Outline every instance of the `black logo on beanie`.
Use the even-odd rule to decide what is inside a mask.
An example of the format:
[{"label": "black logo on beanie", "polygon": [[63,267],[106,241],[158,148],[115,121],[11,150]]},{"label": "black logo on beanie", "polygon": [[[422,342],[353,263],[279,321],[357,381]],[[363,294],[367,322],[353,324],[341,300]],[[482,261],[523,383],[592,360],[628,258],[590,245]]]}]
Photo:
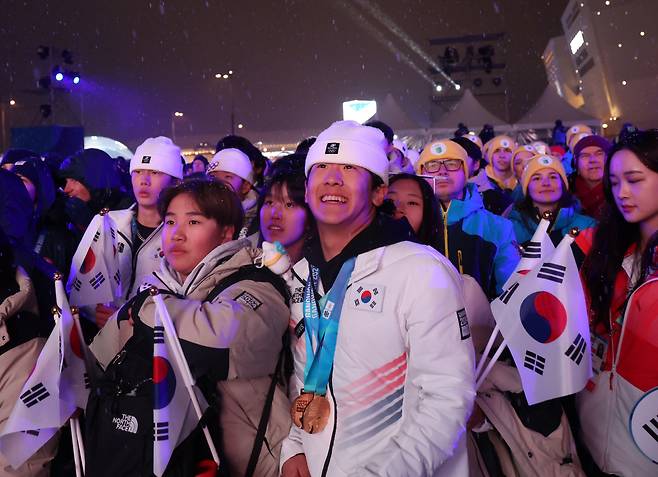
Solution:
[{"label": "black logo on beanie", "polygon": [[328,143],[325,150],[325,154],[338,154],[339,150],[339,146],[340,144],[336,142],[330,142],[332,143]]},{"label": "black logo on beanie", "polygon": [[151,156],[143,156],[141,162],[144,164],[146,164],[150,163],[151,159]]}]

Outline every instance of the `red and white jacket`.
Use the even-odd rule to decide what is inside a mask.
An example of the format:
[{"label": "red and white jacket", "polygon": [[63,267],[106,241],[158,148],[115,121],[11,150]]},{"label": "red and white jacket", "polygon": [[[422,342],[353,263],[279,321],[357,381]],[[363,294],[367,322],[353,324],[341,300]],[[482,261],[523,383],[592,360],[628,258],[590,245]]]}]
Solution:
[{"label": "red and white jacket", "polygon": [[[331,411],[326,429],[316,434],[309,434],[293,426],[282,448],[281,463],[298,453],[305,453],[311,476],[413,476],[464,475],[468,474],[464,432],[474,397],[474,353],[464,309],[463,287],[460,276],[447,259],[428,247],[408,242],[402,242],[358,255],[343,304],[333,369],[327,393]],[[303,386],[306,355],[305,335],[294,331],[302,318],[303,285],[309,274],[308,262],[304,259],[296,264],[292,287],[291,320],[292,348],[295,360],[295,371],[291,379],[291,399],[295,398]]]},{"label": "red and white jacket", "polygon": [[[633,476],[642,477],[658,475],[658,463],[653,462],[640,451],[633,440],[630,430],[630,418],[635,405],[651,389],[658,387],[658,272],[652,275],[630,295],[620,320],[613,316],[612,336],[602,339],[596,328],[592,330],[593,363],[598,364],[594,377],[585,389],[579,393],[577,401],[583,439],[595,461],[602,471],[625,477]],[[633,256],[628,255],[616,279],[612,308],[617,310],[627,297]]]}]

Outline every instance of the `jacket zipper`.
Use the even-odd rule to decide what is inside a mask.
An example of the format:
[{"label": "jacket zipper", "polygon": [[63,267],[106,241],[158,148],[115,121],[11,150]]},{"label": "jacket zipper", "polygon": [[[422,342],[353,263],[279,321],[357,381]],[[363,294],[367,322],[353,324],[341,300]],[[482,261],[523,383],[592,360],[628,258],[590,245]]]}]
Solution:
[{"label": "jacket zipper", "polygon": [[444,252],[445,257],[449,260],[450,259],[448,245],[449,247],[448,234],[448,223],[447,225],[448,218],[448,214],[450,206],[450,204],[449,203],[443,214],[444,241]]},{"label": "jacket zipper", "polygon": [[329,446],[323,467],[321,477],[326,477],[328,470],[332,454],[333,446],[334,444],[337,426],[337,407],[335,397],[333,392],[333,388],[332,377],[333,371],[329,379],[329,392],[330,392],[334,407],[334,423],[331,437]]},{"label": "jacket zipper", "polygon": [[459,249],[458,251],[457,249],[458,267],[459,273],[462,274],[464,273],[463,269],[462,258],[462,251]]}]

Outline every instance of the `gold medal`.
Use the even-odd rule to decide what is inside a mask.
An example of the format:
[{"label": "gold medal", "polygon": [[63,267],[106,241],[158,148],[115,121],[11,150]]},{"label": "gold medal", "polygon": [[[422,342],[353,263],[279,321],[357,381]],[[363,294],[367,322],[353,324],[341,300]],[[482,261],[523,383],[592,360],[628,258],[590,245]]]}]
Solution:
[{"label": "gold medal", "polygon": [[303,429],[310,434],[322,432],[326,426],[330,415],[330,405],[328,400],[325,396],[314,394],[312,400],[308,405],[302,417]]},{"label": "gold medal", "polygon": [[294,401],[291,407],[291,417],[293,422],[298,428],[302,428],[302,418],[306,409],[313,399],[314,395],[311,393],[306,393],[302,390],[300,394]]}]

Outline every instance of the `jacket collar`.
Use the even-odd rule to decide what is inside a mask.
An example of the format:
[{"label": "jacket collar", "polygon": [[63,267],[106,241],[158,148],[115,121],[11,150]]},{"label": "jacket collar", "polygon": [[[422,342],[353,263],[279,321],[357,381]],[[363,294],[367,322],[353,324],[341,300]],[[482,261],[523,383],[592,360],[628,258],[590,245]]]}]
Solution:
[{"label": "jacket collar", "polygon": [[191,272],[184,281],[181,281],[181,275],[173,269],[166,259],[162,260],[160,272],[154,272],[154,274],[163,284],[173,292],[179,295],[186,296],[194,292],[197,287],[222,263],[228,261],[241,250],[250,247],[250,242],[246,239],[239,239],[228,242],[217,247],[208,254]]},{"label": "jacket collar", "polygon": [[449,226],[485,207],[484,206],[482,198],[478,191],[476,184],[472,183],[467,183],[464,192],[464,198],[460,200],[456,199],[451,200],[449,208],[447,212],[442,212],[442,214],[447,214],[447,222]]}]

